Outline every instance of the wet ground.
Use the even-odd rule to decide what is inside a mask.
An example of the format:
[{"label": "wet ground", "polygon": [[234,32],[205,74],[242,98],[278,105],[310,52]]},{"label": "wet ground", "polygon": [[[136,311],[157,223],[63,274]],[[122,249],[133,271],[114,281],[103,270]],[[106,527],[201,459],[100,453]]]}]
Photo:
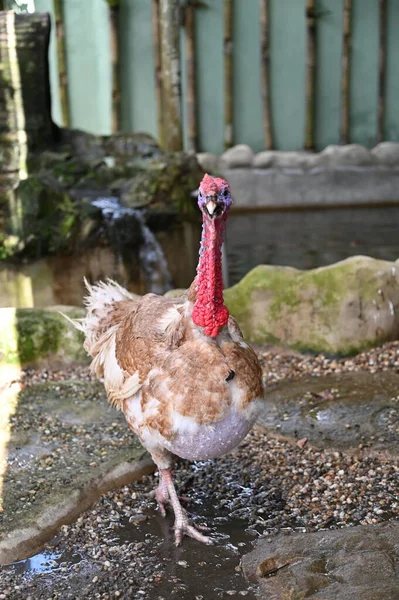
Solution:
[{"label": "wet ground", "polygon": [[[211,527],[216,544],[210,548],[186,538],[182,547],[175,549],[173,542],[172,517],[163,520],[147,494],[156,486],[156,476],[150,475],[137,482],[107,493],[70,525],[63,525],[58,533],[39,554],[4,568],[0,576],[0,598],[17,600],[142,598],[146,600],[177,598],[201,600],[232,597],[256,598],[256,588],[244,579],[240,566],[241,556],[250,553],[257,539],[276,541],[282,536],[382,523],[399,517],[398,480],[398,462],[389,456],[389,448],[380,453],[373,451],[367,440],[348,451],[334,448],[334,439],[324,439],[322,447],[315,447],[298,432],[298,440],[280,439],[277,426],[273,435],[257,428],[229,455],[217,460],[198,463],[178,462],[175,474],[179,494],[193,498],[187,507],[194,521]],[[349,372],[396,372],[399,368],[399,343],[393,343],[350,359],[337,360],[321,356],[307,357],[288,351],[258,348],[266,383],[300,379],[311,376],[315,382],[327,375]],[[28,387],[47,380],[62,381],[71,377],[86,378],[85,372],[42,372],[27,372],[26,381]],[[317,402],[335,402],[336,398],[325,398],[322,383]],[[96,454],[103,452],[100,436],[96,440]],[[340,419],[341,427],[347,432],[345,419]],[[390,382],[385,392],[391,396]],[[359,415],[363,407],[359,401]],[[302,395],[306,399],[307,388]]]},{"label": "wet ground", "polygon": [[[7,597],[20,599],[22,592],[36,598],[92,598],[103,589],[102,597],[143,598],[180,598],[184,599],[238,596],[253,599],[255,595],[242,575],[239,565],[240,556],[250,550],[254,534],[246,532],[242,521],[220,517],[215,522],[218,532],[214,535],[215,546],[210,548],[187,539],[182,547],[175,548],[172,528],[173,520],[171,516],[164,520],[150,505],[145,504],[139,514],[108,523],[107,530],[102,539],[107,546],[109,560],[103,560],[102,551],[97,559],[78,543],[77,550],[66,549],[63,536],[58,536],[47,550],[30,558],[5,568],[6,578],[23,583],[17,594],[11,592]],[[209,505],[202,505],[198,498],[195,510],[196,516],[194,520],[200,522],[214,522],[214,509]],[[116,547],[125,553],[122,560],[113,552]]]},{"label": "wet ground", "polygon": [[72,525],[62,527],[60,532],[45,549],[48,553],[3,569],[0,591],[9,599],[143,598],[150,600],[173,598],[208,600],[233,596],[255,598],[255,591],[243,577],[240,570],[240,557],[252,550],[252,542],[261,537],[273,540],[278,534],[308,533],[328,528],[337,529],[351,525],[379,523],[398,516],[397,487],[397,465],[366,455],[355,457],[331,450],[320,451],[269,438],[257,429],[235,451],[223,459],[194,464],[181,462],[176,470],[176,480],[180,494],[190,496],[195,500],[189,509],[194,521],[211,526],[216,545],[211,547],[203,546],[190,539],[185,539],[182,548],[173,547],[172,518],[162,519],[146,495],[155,485],[155,476],[147,476],[143,480],[102,497],[92,509],[86,512]]}]

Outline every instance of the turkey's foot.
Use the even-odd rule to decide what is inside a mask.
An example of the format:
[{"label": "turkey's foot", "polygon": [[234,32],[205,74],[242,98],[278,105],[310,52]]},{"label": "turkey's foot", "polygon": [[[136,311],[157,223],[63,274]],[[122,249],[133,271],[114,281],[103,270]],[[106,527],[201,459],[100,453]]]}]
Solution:
[{"label": "turkey's foot", "polygon": [[186,535],[195,539],[208,545],[212,545],[213,543],[212,539],[208,536],[203,535],[200,531],[209,531],[208,527],[196,525],[191,525],[186,512],[179,503],[180,510],[177,516],[175,510],[175,543],[178,547],[182,542],[184,535]]},{"label": "turkey's foot", "polygon": [[[165,485],[169,496],[169,502],[173,509],[175,516],[175,540],[176,546],[180,545],[185,534],[186,535],[209,545],[214,544],[211,538],[200,533],[200,530],[205,531],[210,531],[207,527],[191,525],[186,512],[181,505],[174,486],[172,478],[172,473],[170,469],[163,469],[160,473],[161,480],[160,487]],[[156,494],[159,487],[155,492]]]}]

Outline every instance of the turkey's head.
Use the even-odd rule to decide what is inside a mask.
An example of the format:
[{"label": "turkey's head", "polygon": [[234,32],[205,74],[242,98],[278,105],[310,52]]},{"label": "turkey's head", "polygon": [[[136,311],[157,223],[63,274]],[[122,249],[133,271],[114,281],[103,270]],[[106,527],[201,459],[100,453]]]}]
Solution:
[{"label": "turkey's head", "polygon": [[221,178],[214,178],[207,174],[206,174],[200,184],[198,194],[198,205],[204,217],[210,220],[216,220],[227,217],[227,213],[232,203],[231,193],[227,181]]}]

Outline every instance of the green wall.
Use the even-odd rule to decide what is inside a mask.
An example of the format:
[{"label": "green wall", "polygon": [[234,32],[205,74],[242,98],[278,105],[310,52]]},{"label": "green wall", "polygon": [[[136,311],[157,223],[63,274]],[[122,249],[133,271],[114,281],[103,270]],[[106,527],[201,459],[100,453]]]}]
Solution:
[{"label": "green wall", "polygon": [[[108,8],[105,0],[65,0],[65,22],[72,126],[107,135],[111,128],[111,76]],[[306,44],[305,0],[270,0],[272,114],[276,148],[282,150],[297,150],[303,148],[305,119],[305,90]],[[124,0],[120,14],[122,96],[121,100],[122,126],[124,131],[146,131],[155,135],[157,126],[154,79],[150,0]],[[197,87],[198,103],[198,133],[199,149],[220,153],[223,149],[224,113],[223,68],[223,0],[204,0],[207,6],[196,10]],[[259,28],[259,0],[235,0],[234,45],[234,143],[248,143],[256,152],[264,148],[260,85]],[[351,142],[372,146],[376,141],[378,65],[378,0],[353,0],[352,68],[351,73]],[[342,18],[343,0],[318,0],[317,41],[318,61],[316,95],[316,142],[318,150],[339,141],[340,115],[340,77],[342,42]],[[399,72],[396,61],[399,51],[399,0],[388,0],[388,46],[385,139],[399,142]],[[59,94],[57,87],[57,71],[53,32],[50,52],[54,119],[60,124]],[[53,11],[52,0],[35,0],[36,11]],[[184,49],[184,30],[181,43]]]}]

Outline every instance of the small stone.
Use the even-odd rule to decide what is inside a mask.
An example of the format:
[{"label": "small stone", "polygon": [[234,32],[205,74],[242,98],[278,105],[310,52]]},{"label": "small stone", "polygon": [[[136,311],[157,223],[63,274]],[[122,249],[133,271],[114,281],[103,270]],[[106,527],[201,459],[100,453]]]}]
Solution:
[{"label": "small stone", "polygon": [[262,169],[269,168],[274,166],[274,162],[275,152],[271,151],[263,151],[258,153],[254,156],[253,163],[254,168]]},{"label": "small stone", "polygon": [[247,145],[243,144],[239,144],[231,148],[222,154],[220,158],[220,166],[223,168],[248,168],[252,167],[254,156],[252,149]]},{"label": "small stone", "polygon": [[328,161],[329,166],[356,166],[369,165],[373,163],[375,159],[369,150],[362,146],[357,144],[343,145],[345,146],[335,145],[330,145],[325,148],[321,154],[322,157]]},{"label": "small stone", "polygon": [[215,154],[208,152],[200,153],[196,155],[199,164],[205,172],[211,175],[217,173],[218,169],[218,163],[219,159]]},{"label": "small stone", "polygon": [[177,562],[178,565],[184,568],[188,568],[188,564],[187,561],[182,560]]},{"label": "small stone", "polygon": [[391,142],[382,142],[377,145],[371,150],[371,154],[377,159],[379,163],[389,166],[394,166],[399,167],[399,143]]},{"label": "small stone", "polygon": [[301,448],[302,449],[307,444],[308,440],[308,438],[304,437],[297,441],[297,446]]}]

